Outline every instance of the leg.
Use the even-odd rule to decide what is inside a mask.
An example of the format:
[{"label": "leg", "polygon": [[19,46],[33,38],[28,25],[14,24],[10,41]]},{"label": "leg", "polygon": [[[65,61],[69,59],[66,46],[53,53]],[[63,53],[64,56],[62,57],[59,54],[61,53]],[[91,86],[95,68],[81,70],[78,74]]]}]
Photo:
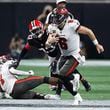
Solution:
[{"label": "leg", "polygon": [[[73,91],[73,86],[70,81],[69,77],[72,73],[72,71],[74,71],[78,64],[78,62],[71,56],[69,57],[62,57],[60,61],[60,66],[61,68],[59,72],[58,77],[62,80],[63,80],[65,86],[70,93],[74,96],[77,92],[75,91]],[[61,90],[58,91],[57,89],[58,92],[58,96],[59,95],[61,94]],[[61,85],[59,83],[59,88],[58,89],[61,89]]]},{"label": "leg", "polygon": [[32,76],[30,77],[18,80],[16,82],[14,86],[13,91],[11,95],[13,98],[16,98],[22,94],[30,90],[31,90],[36,87],[44,83],[50,84],[55,83],[59,82],[58,81],[58,79],[56,78],[50,77],[52,78],[40,76]]},{"label": "leg", "polygon": [[91,87],[89,83],[81,74],[76,68],[75,71],[72,73],[76,74],[76,73],[80,75],[80,80],[83,85],[84,86],[86,91],[90,91],[91,89]]}]

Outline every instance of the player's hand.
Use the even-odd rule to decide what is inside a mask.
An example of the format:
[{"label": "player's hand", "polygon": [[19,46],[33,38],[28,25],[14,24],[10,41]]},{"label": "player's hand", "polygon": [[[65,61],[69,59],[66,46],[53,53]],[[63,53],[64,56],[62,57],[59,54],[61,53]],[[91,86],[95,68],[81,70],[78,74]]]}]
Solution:
[{"label": "player's hand", "polygon": [[104,49],[102,45],[98,44],[97,43],[96,48],[99,54],[105,51],[104,50]]},{"label": "player's hand", "polygon": [[47,40],[48,43],[50,44],[57,43],[59,40],[59,38],[56,33],[54,33],[50,35],[49,36]]}]

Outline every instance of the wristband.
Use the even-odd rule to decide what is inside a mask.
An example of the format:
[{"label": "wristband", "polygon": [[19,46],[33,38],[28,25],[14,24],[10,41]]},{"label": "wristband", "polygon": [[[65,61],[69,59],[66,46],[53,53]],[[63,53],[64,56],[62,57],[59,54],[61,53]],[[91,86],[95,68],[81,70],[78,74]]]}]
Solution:
[{"label": "wristband", "polygon": [[98,43],[97,39],[96,39],[92,41],[94,45],[97,45]]}]

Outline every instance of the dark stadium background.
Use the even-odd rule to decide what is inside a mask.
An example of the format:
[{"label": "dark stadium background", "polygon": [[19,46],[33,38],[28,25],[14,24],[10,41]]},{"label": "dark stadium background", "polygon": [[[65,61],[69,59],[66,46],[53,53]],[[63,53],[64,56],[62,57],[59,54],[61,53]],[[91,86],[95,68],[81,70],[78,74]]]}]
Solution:
[{"label": "dark stadium background", "polygon": [[[82,37],[81,40],[83,40],[85,42],[87,49],[88,59],[110,59],[110,4],[103,4],[105,3],[97,4],[99,3],[94,4],[90,4],[86,3],[87,4],[76,3],[78,4],[69,3],[67,7],[68,7],[69,11],[74,14],[75,18],[79,19],[80,23],[83,25],[87,26],[93,30],[96,35],[98,39],[104,47],[105,48],[105,52],[103,54],[99,55],[97,53],[91,41],[86,37]],[[47,3],[0,3],[0,55],[3,54],[5,54],[9,52],[8,46],[11,39],[16,32],[19,33],[22,38],[26,40],[26,36],[27,37],[29,33],[28,30],[28,26],[29,22],[37,17],[42,11],[45,5],[47,5]],[[41,54],[38,52],[34,50],[35,51],[28,55],[33,57],[36,56],[39,58]],[[51,5],[55,7],[55,3],[48,3]]]}]

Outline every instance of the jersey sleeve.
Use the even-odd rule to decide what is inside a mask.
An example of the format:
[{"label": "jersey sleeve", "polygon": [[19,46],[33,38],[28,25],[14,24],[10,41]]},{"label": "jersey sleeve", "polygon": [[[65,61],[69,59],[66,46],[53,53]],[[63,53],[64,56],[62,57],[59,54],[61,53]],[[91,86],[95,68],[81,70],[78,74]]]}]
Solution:
[{"label": "jersey sleeve", "polygon": [[71,29],[72,29],[77,32],[77,31],[80,26],[80,22],[78,20],[74,19],[69,21],[68,21],[70,25]]}]

